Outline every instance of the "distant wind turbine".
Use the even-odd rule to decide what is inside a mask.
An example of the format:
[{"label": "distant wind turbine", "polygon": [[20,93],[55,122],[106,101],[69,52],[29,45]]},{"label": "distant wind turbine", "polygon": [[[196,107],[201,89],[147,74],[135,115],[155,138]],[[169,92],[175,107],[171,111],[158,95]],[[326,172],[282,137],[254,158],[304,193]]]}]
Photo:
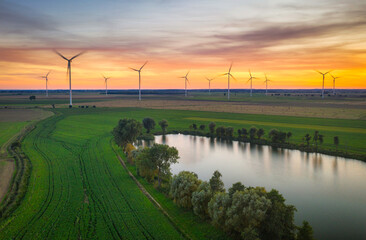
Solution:
[{"label": "distant wind turbine", "polygon": [[185,80],[185,97],[187,97],[187,82],[189,85],[188,75],[190,71],[188,71],[186,75],[178,78],[184,78]]},{"label": "distant wind turbine", "polygon": [[138,72],[139,74],[139,101],[141,101],[141,71],[145,65],[146,65],[148,61],[147,61],[138,69],[130,68],[130,69]]},{"label": "distant wind turbine", "polygon": [[49,71],[45,76],[41,76],[42,79],[43,77],[46,81],[46,97],[48,97],[48,75],[49,75],[51,71]]},{"label": "distant wind turbine", "polygon": [[81,52],[78,54],[69,59],[68,59],[62,55],[62,54],[55,50],[54,50],[56,54],[57,54],[65,60],[68,61],[67,72],[69,76],[69,90],[70,102],[69,106],[72,107],[72,95],[71,78],[71,64],[72,60],[83,54],[85,52]]},{"label": "distant wind turbine", "polygon": [[327,72],[323,73],[317,70],[315,71],[317,72],[323,76],[322,87],[322,98],[324,98],[324,87],[325,75],[331,72],[331,70]]},{"label": "distant wind turbine", "polygon": [[231,77],[235,80],[236,80],[235,78],[231,73],[231,69],[233,64],[231,63],[230,67],[227,73],[222,74],[222,76],[227,75],[228,77],[228,90],[227,94],[228,96],[228,100],[230,100],[230,77]]},{"label": "distant wind turbine", "polygon": [[108,81],[110,78],[111,77],[106,77],[103,75],[102,75],[105,81],[105,89],[106,87],[105,91],[106,97],[108,95],[107,88]]},{"label": "distant wind turbine", "polygon": [[210,83],[211,85],[211,81],[212,81],[216,78],[207,78],[206,76],[206,78],[209,83],[209,93],[210,95],[211,88]]},{"label": "distant wind turbine", "polygon": [[252,86],[252,80],[255,79],[259,79],[257,78],[252,76],[250,69],[249,72],[250,77],[248,81],[247,82],[251,81],[250,82],[250,89],[251,87],[250,92],[250,96],[252,96],[252,88],[253,84]]},{"label": "distant wind turbine", "polygon": [[333,79],[333,95],[337,94],[335,92],[335,80],[341,77],[334,77],[331,73],[330,75]]},{"label": "distant wind turbine", "polygon": [[267,97],[268,87],[268,82],[273,80],[268,79],[266,74],[264,74],[265,76],[265,81],[264,81],[266,84],[266,90],[265,94]]}]

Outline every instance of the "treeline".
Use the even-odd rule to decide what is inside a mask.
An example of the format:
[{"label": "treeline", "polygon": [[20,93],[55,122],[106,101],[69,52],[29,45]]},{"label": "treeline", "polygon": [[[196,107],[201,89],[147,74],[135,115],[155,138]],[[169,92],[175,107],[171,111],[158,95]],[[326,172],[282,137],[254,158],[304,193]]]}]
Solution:
[{"label": "treeline", "polygon": [[294,225],[294,213],[297,209],[291,205],[286,205],[283,196],[276,190],[267,191],[261,187],[247,187],[238,181],[226,192],[220,171],[215,171],[209,181],[201,181],[194,172],[183,171],[172,177],[170,169],[171,164],[177,163],[179,156],[176,148],[154,143],[150,148],[141,148],[137,149],[132,145],[141,134],[143,125],[149,132],[153,124],[141,123],[133,119],[121,119],[113,131],[115,141],[125,152],[130,163],[135,165],[139,176],[143,177],[160,191],[173,200],[175,204],[185,209],[192,210],[194,214],[227,232],[232,238],[249,240],[260,239],[289,239],[298,240],[313,239],[313,232],[311,227],[305,220],[302,227]]}]

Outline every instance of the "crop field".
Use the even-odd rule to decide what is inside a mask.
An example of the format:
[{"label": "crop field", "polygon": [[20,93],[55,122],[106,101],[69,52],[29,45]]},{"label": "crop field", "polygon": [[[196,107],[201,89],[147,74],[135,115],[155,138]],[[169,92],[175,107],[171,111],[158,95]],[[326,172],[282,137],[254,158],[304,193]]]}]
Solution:
[{"label": "crop field", "polygon": [[111,125],[102,121],[85,123],[89,121],[84,118],[80,122],[77,117],[64,118],[62,115],[42,121],[38,126],[24,141],[23,146],[25,152],[32,160],[33,170],[28,191],[24,200],[11,217],[0,223],[0,239],[88,239],[92,238],[109,239],[177,239],[181,238],[179,233],[140,191],[121,166],[114,153],[110,143],[111,138],[110,133]]}]

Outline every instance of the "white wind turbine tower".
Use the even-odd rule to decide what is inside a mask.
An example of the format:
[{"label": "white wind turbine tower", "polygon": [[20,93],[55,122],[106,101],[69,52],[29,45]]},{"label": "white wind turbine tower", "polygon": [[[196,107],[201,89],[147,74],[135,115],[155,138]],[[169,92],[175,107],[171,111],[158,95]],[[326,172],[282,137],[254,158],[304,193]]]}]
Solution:
[{"label": "white wind turbine tower", "polygon": [[230,77],[231,77],[235,80],[236,80],[235,78],[231,73],[231,69],[233,64],[231,63],[229,70],[227,73],[222,74],[222,76],[227,75],[228,77],[228,90],[227,94],[228,96],[228,100],[230,100]]},{"label": "white wind turbine tower", "polygon": [[185,80],[185,97],[187,97],[187,82],[189,85],[188,75],[190,71],[188,71],[186,75],[178,78],[184,78]]},{"label": "white wind turbine tower", "polygon": [[250,69],[249,72],[250,77],[248,81],[247,82],[251,81],[250,82],[250,95],[252,98],[252,88],[253,84],[252,86],[252,80],[255,79],[259,79],[257,78],[252,76]]},{"label": "white wind turbine tower", "polygon": [[146,65],[148,61],[147,61],[138,69],[130,68],[130,69],[138,72],[139,74],[139,101],[141,101],[141,71],[145,65]]},{"label": "white wind turbine tower", "polygon": [[85,52],[81,52],[78,54],[69,59],[68,59],[62,55],[62,54],[55,50],[54,50],[56,53],[57,54],[61,57],[68,62],[67,71],[68,76],[69,74],[69,90],[70,102],[69,107],[72,107],[72,94],[71,77],[71,64],[72,60],[73,60],[84,53]]},{"label": "white wind turbine tower", "polygon": [[105,86],[106,90],[105,88],[106,97],[108,95],[107,88],[108,81],[110,78],[111,77],[106,77],[103,75],[102,75],[105,81]]},{"label": "white wind turbine tower", "polygon": [[43,77],[46,81],[46,97],[48,97],[48,75],[49,75],[51,71],[49,71],[45,76],[41,76],[42,79]]},{"label": "white wind turbine tower", "polygon": [[209,93],[210,95],[211,88],[210,83],[211,85],[211,81],[212,81],[216,78],[207,78],[206,76],[206,78],[209,83]]},{"label": "white wind turbine tower", "polygon": [[324,98],[324,87],[325,75],[331,72],[331,70],[327,72],[323,73],[317,70],[315,71],[317,72],[323,76],[322,87],[322,98]]},{"label": "white wind turbine tower", "polygon": [[268,79],[266,73],[265,75],[265,81],[264,81],[266,84],[266,90],[265,94],[267,97],[268,87],[268,82],[273,80]]},{"label": "white wind turbine tower", "polygon": [[335,92],[335,80],[341,77],[334,77],[331,73],[330,75],[333,79],[333,95],[337,94]]}]

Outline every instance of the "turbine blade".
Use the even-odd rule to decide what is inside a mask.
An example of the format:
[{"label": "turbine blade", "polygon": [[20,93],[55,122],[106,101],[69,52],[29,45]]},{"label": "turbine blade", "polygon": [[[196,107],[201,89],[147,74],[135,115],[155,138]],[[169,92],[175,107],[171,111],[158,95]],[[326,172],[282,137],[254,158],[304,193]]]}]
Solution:
[{"label": "turbine blade", "polygon": [[65,57],[60,53],[56,50],[54,50],[54,52],[64,59],[68,61],[70,60]]},{"label": "turbine blade", "polygon": [[74,56],[70,59],[70,61],[76,58],[85,53],[85,51],[83,51],[78,54]]},{"label": "turbine blade", "polygon": [[144,66],[149,62],[147,61],[146,61],[139,70],[141,71]]}]

